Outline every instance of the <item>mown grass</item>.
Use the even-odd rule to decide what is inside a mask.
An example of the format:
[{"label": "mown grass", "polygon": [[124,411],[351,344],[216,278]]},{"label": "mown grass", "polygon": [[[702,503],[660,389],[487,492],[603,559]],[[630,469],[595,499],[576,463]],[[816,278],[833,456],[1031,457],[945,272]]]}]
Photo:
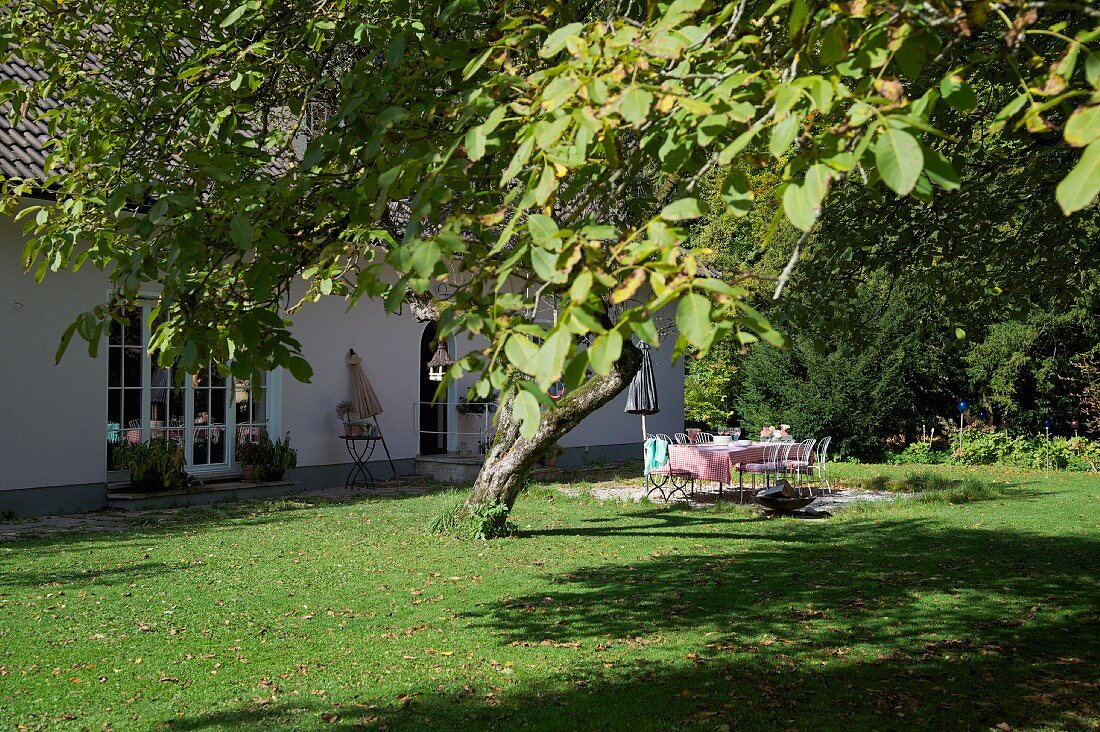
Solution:
[{"label": "mown grass", "polygon": [[[488,543],[432,534],[429,527],[455,496],[329,504],[300,500],[189,512],[172,524],[109,535],[72,535],[0,545],[0,710],[8,727],[36,729],[315,729],[358,726],[381,729],[995,729],[1094,729],[1100,720],[1097,703],[1100,477],[957,468],[929,470],[931,491],[962,490],[967,499],[853,506],[826,520],[764,519],[747,507],[698,510],[567,497],[546,486],[533,486],[516,506],[517,535]],[[839,479],[904,481],[914,467],[838,466]]]}]

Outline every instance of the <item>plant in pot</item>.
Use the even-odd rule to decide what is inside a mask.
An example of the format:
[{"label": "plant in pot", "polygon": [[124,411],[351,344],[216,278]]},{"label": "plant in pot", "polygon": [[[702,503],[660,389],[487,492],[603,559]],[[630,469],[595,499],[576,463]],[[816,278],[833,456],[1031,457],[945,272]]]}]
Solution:
[{"label": "plant in pot", "polygon": [[177,488],[183,485],[186,475],[184,470],[185,460],[183,446],[172,440],[153,439],[147,442],[121,445],[114,451],[113,457],[118,468],[129,469],[131,478],[131,489],[135,492],[155,492]]},{"label": "plant in pot", "polygon": [[273,441],[264,429],[255,442],[243,442],[238,445],[237,457],[241,465],[243,479],[259,482],[266,480],[281,480],[286,470],[297,466],[297,451],[290,446],[290,437],[289,432],[281,439]]},{"label": "plant in pot", "polygon": [[264,442],[270,443],[270,439],[267,435],[266,430],[262,430],[256,441],[242,441],[238,442],[235,453],[237,461],[241,464],[242,477],[246,480],[252,480],[257,466],[263,463],[268,449]]},{"label": "plant in pot", "polygon": [[361,434],[362,426],[351,419],[351,415],[355,410],[355,406],[349,400],[344,400],[337,403],[335,410],[337,416],[343,424],[343,435],[357,435]]},{"label": "plant in pot", "polygon": [[284,476],[286,470],[297,466],[297,452],[290,444],[290,435],[288,431],[283,438],[277,440],[272,443],[268,440],[270,448],[266,455],[266,461],[260,465],[263,480],[281,480]]}]

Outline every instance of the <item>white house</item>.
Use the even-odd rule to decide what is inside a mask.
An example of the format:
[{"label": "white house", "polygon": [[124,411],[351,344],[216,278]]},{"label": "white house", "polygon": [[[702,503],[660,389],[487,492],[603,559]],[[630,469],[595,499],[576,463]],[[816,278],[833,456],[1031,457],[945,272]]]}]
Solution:
[{"label": "white house", "polygon": [[[280,372],[268,374],[262,396],[248,384],[222,380],[208,373],[186,375],[181,389],[168,388],[175,380],[153,365],[144,350],[148,335],[139,328],[115,328],[92,359],[76,338],[60,364],[53,358],[62,333],[75,316],[107,296],[107,276],[93,269],[52,274],[40,285],[21,268],[22,225],[0,219],[0,516],[22,516],[96,509],[107,505],[108,451],[119,440],[153,438],[174,428],[185,445],[189,472],[209,482],[238,475],[233,438],[240,430],[263,425],[275,436],[289,431],[298,453],[298,468],[287,474],[297,489],[343,485],[351,462],[333,410],[337,402],[351,397],[351,370],[345,360],[349,348],[361,355],[367,373],[384,408],[379,420],[398,473],[413,474],[417,455],[476,449],[476,438],[458,433],[476,423],[457,414],[460,387],[451,386],[446,404],[429,406],[436,385],[425,376],[434,343],[434,325],[420,323],[408,312],[388,317],[379,302],[365,301],[349,312],[343,299],[332,298],[304,307],[294,318],[293,330],[315,372],[311,383],[303,384]],[[587,419],[563,440],[563,465],[641,457],[639,417],[624,413],[625,393]],[[24,123],[13,130],[0,114],[0,173],[9,178],[41,175],[43,129]],[[676,432],[683,426],[683,366],[669,362],[669,345],[653,354],[662,411],[648,419],[649,431]],[[369,466],[376,477],[390,477],[390,469],[379,445]],[[0,78],[17,77],[26,70],[0,64]],[[452,343],[452,353],[463,353],[466,343]]]}]

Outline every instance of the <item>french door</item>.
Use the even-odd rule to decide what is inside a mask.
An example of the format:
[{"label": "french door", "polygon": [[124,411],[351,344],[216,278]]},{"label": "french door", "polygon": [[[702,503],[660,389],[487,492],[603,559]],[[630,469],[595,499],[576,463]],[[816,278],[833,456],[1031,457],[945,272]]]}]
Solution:
[{"label": "french door", "polygon": [[188,471],[196,473],[226,471],[232,466],[237,442],[255,440],[262,430],[269,428],[267,376],[259,383],[223,377],[209,363],[192,373],[181,372],[173,366],[161,367],[150,358],[144,346],[149,340],[147,308],[130,316],[128,324],[111,323],[108,339],[107,421],[107,449],[108,471],[113,468],[112,450],[119,444],[161,439],[175,441],[183,447]]}]

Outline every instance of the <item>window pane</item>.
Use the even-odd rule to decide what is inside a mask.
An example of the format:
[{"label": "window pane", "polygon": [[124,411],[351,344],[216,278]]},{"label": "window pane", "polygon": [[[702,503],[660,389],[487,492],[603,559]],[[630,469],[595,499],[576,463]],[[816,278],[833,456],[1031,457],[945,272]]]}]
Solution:
[{"label": "window pane", "polygon": [[150,399],[151,407],[150,411],[152,422],[167,424],[168,414],[169,388],[171,381],[169,369],[153,365],[150,381]]},{"label": "window pane", "polygon": [[122,349],[115,347],[108,347],[108,354],[109,367],[108,374],[108,387],[114,387],[121,386],[122,378]]},{"label": "window pane", "polygon": [[267,394],[266,388],[261,394],[257,400],[255,397],[252,405],[252,413],[251,418],[253,423],[262,424],[266,424],[267,420],[267,410],[266,408]]},{"label": "window pane", "polygon": [[210,463],[220,463],[225,462],[225,430],[223,425],[218,427],[212,428],[210,438]]},{"label": "window pane", "polygon": [[126,345],[140,347],[144,345],[141,341],[141,317],[140,313],[129,313],[129,324],[123,328],[123,340]]},{"label": "window pane", "polygon": [[128,387],[139,387],[143,384],[142,373],[142,349],[138,348],[126,348],[124,356],[124,385]]},{"label": "window pane", "polygon": [[142,394],[140,389],[126,389],[124,392],[124,407],[123,420],[127,427],[141,427],[141,400]]},{"label": "window pane", "polygon": [[110,389],[108,392],[108,403],[107,408],[108,422],[113,422],[123,426],[122,415],[122,391],[118,389]]},{"label": "window pane", "polygon": [[122,326],[112,320],[109,326],[109,345],[121,345],[122,341]]}]

